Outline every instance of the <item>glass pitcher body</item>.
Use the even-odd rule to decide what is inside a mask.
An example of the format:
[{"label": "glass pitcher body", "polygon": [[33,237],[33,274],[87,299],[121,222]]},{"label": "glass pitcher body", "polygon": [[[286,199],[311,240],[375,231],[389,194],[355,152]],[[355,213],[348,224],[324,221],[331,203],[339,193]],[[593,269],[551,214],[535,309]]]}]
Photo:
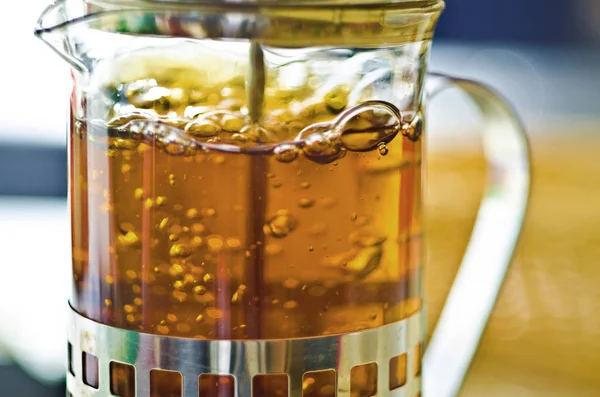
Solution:
[{"label": "glass pitcher body", "polygon": [[228,3],[124,1],[98,2],[58,2],[44,13],[36,33],[73,66],[69,140],[73,270],[72,319],[69,338],[69,390],[72,395],[175,396],[415,396],[421,391],[422,323],[423,295],[421,280],[423,260],[422,201],[425,78],[433,28],[444,4],[440,1],[377,3],[302,2],[292,3]]}]

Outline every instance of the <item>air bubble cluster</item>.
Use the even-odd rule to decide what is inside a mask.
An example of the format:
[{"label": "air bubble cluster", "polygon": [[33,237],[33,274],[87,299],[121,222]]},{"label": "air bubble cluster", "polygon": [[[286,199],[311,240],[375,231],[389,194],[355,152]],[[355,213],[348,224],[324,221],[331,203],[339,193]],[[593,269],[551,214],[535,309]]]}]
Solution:
[{"label": "air bubble cluster", "polygon": [[[310,124],[303,127],[289,122],[282,123],[276,127],[253,124],[246,114],[230,110],[217,110],[204,106],[192,106],[185,109],[184,116],[168,117],[146,109],[117,115],[106,123],[110,136],[128,137],[161,147],[169,154],[190,156],[207,149],[228,151],[271,152],[279,162],[289,163],[301,156],[320,164],[329,164],[343,158],[347,151],[362,152],[376,150],[384,157],[389,151],[388,145],[398,133],[412,141],[419,140],[422,133],[422,123],[420,117],[416,117],[409,123],[405,123],[399,110],[392,104],[382,101],[368,101],[349,108],[343,100],[343,91],[328,95],[322,110],[334,113],[333,119]],[[131,147],[130,141],[119,139],[113,141],[113,148]],[[315,104],[300,111],[314,116]],[[95,121],[96,128],[102,128]]]}]

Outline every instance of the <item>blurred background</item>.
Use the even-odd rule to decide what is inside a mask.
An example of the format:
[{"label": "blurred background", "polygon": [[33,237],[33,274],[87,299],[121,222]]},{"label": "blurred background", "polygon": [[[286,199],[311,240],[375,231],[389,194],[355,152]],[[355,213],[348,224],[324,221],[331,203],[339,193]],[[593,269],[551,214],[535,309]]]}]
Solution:
[{"label": "blurred background", "polygon": [[[512,102],[527,125],[532,143],[534,179],[531,206],[518,252],[460,396],[467,397],[545,396],[600,396],[600,229],[600,164],[596,158],[600,150],[600,0],[450,0],[438,26],[430,69],[480,80],[492,86]],[[0,328],[0,397],[64,396],[65,326],[70,273],[69,226],[66,208],[67,168],[65,124],[70,81],[66,65],[31,34],[34,23],[47,0],[11,1],[11,10],[0,14],[0,51],[5,55],[0,63]],[[485,167],[476,133],[480,122],[472,105],[450,90],[431,104],[430,117],[427,201],[429,248],[425,282],[428,295],[428,328],[433,329],[467,242],[485,180]]]}]

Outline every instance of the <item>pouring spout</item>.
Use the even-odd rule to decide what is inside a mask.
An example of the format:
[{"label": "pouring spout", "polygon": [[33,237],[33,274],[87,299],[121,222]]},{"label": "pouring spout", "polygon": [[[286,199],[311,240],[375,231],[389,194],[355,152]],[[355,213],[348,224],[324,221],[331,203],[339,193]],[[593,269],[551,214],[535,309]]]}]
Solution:
[{"label": "pouring spout", "polygon": [[87,73],[88,70],[81,60],[76,57],[72,50],[69,40],[68,30],[71,25],[77,22],[77,20],[69,20],[67,12],[66,0],[58,0],[45,9],[37,20],[37,24],[34,30],[34,34],[45,43],[56,53],[77,71],[81,73]]}]

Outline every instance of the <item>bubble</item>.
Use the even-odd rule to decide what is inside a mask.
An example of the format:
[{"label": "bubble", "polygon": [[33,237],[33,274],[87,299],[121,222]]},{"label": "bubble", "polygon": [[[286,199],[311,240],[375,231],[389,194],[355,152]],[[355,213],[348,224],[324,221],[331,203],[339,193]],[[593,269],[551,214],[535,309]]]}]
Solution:
[{"label": "bubble", "polygon": [[214,275],[210,273],[206,273],[203,278],[203,281],[206,283],[210,283],[215,281],[215,277]]},{"label": "bubble", "polygon": [[220,309],[213,307],[211,307],[206,309],[206,313],[208,317],[210,317],[214,319],[220,319],[222,316],[222,312]]},{"label": "bubble", "polygon": [[308,247],[308,251],[311,252],[315,251],[314,250],[314,245],[313,247],[312,245]]},{"label": "bubble", "polygon": [[355,212],[353,212],[350,217],[350,220],[353,222],[357,220],[358,216],[359,215]]},{"label": "bubble", "polygon": [[323,99],[326,105],[332,112],[337,113],[346,107],[348,103],[348,97],[349,91],[347,87],[342,86],[338,86],[333,89],[326,94]]},{"label": "bubble", "polygon": [[421,116],[417,113],[410,123],[404,124],[402,130],[402,135],[409,139],[410,141],[415,142],[419,140],[422,135],[423,131],[423,121]]},{"label": "bubble", "polygon": [[220,251],[223,247],[224,246],[224,242],[222,237],[218,235],[211,235],[213,236],[209,236],[207,242],[208,246],[211,251],[216,252]]},{"label": "bubble", "polygon": [[178,280],[173,283],[173,288],[179,290],[181,290],[184,286],[183,281],[179,280]]},{"label": "bubble", "polygon": [[196,322],[199,323],[203,322],[204,318],[203,314],[199,314],[195,319]]},{"label": "bubble", "polygon": [[283,307],[286,309],[293,309],[297,307],[298,306],[298,302],[293,300],[290,300],[283,303]]},{"label": "bubble", "polygon": [[[230,250],[235,251],[239,250],[241,246],[241,242],[239,239],[235,238],[229,238],[226,240],[227,246]],[[209,246],[210,244],[210,239],[209,241]]]},{"label": "bubble", "polygon": [[213,216],[216,214],[216,210],[213,208],[207,208],[203,210],[203,215],[208,217],[212,217]]},{"label": "bubble", "polygon": [[157,207],[162,207],[166,205],[167,205],[167,197],[163,196],[159,196],[155,199],[155,203]]},{"label": "bubble", "polygon": [[191,229],[192,233],[197,235],[199,234],[203,234],[206,230],[206,228],[204,224],[200,223],[194,223],[191,225]]},{"label": "bubble", "polygon": [[233,135],[232,133],[231,140],[232,140],[239,143],[247,143],[249,140],[248,136],[245,135],[240,133],[234,133]]},{"label": "bubble", "polygon": [[231,303],[238,303],[242,301],[243,294],[243,290],[241,293],[239,290],[233,293],[231,300]]},{"label": "bubble", "polygon": [[173,291],[172,295],[175,300],[181,303],[185,301],[186,301],[187,297],[187,293],[186,293],[182,291]]},{"label": "bubble", "polygon": [[137,309],[132,305],[127,304],[123,306],[123,309],[125,313],[133,313]]},{"label": "bubble", "polygon": [[121,173],[125,175],[129,173],[131,171],[132,167],[130,164],[123,164],[121,167]]},{"label": "bubble", "polygon": [[221,131],[221,127],[214,122],[204,118],[195,120],[188,123],[185,127],[185,132],[195,137],[199,137],[206,138],[217,136]]},{"label": "bubble", "polygon": [[402,116],[399,110],[393,105],[387,102],[379,101],[366,101],[360,105],[347,109],[339,115],[334,125],[336,134],[340,136],[340,140],[343,147],[351,151],[361,152],[373,150],[381,143],[389,143],[397,134],[402,123]]},{"label": "bubble", "polygon": [[206,287],[202,286],[195,286],[193,290],[195,294],[200,295],[204,295],[207,291]]},{"label": "bubble", "polygon": [[215,296],[212,292],[208,291],[203,294],[197,294],[195,295],[195,299],[197,302],[204,303],[208,303],[215,300]]},{"label": "bubble", "polygon": [[192,255],[193,251],[192,248],[185,244],[181,243],[177,243],[172,245],[169,251],[170,256],[174,258],[186,258]]},{"label": "bubble", "polygon": [[176,184],[176,178],[174,174],[169,174],[169,183],[171,186],[175,186]]},{"label": "bubble", "polygon": [[169,332],[169,327],[165,325],[158,325],[156,328],[159,334],[167,335]]},{"label": "bubble", "polygon": [[381,156],[384,156],[388,154],[389,150],[385,143],[381,142],[377,145],[377,149]]},{"label": "bubble", "polygon": [[329,164],[345,156],[346,150],[341,145],[340,140],[329,138],[321,134],[313,133],[304,140],[304,145],[302,149],[304,156],[310,160],[320,164]]},{"label": "bubble", "polygon": [[283,281],[283,286],[286,288],[293,289],[297,287],[300,283],[297,279],[293,278],[286,278],[284,282]]},{"label": "bubble", "polygon": [[267,244],[265,248],[265,252],[269,255],[276,255],[282,252],[283,248],[280,245],[276,244]]},{"label": "bubble", "polygon": [[106,123],[106,126],[111,128],[115,127],[119,127],[123,126],[128,123],[135,120],[146,120],[157,114],[153,112],[141,112],[133,112],[123,115],[119,115],[113,118]]},{"label": "bubble", "polygon": [[143,302],[141,298],[137,297],[135,299],[134,297],[133,303],[137,306],[141,306]]},{"label": "bubble", "polygon": [[223,129],[230,132],[240,132],[240,131],[246,124],[246,123],[242,118],[231,115],[226,115],[222,118],[221,122]]},{"label": "bubble", "polygon": [[[184,118],[192,119],[202,115],[212,110],[212,108],[208,106],[187,106],[184,110],[183,114]],[[206,99],[206,96],[202,93],[196,92],[199,96],[200,94],[203,99]]]},{"label": "bubble", "polygon": [[376,270],[379,266],[383,253],[381,245],[377,245],[360,250],[357,255],[344,266],[343,270],[357,279],[363,279]]},{"label": "bubble", "polygon": [[191,328],[189,324],[181,322],[182,323],[178,323],[176,326],[177,331],[181,333],[186,333],[190,332]]},{"label": "bubble", "polygon": [[151,198],[147,198],[144,202],[144,204],[145,208],[149,210],[154,207],[154,200]]},{"label": "bubble", "polygon": [[107,298],[107,299],[104,300],[105,305],[108,307],[112,306],[112,300]]},{"label": "bubble", "polygon": [[276,189],[281,187],[282,185],[283,187],[283,181],[279,179],[277,179],[273,181],[272,186],[273,188],[277,188]]},{"label": "bubble", "polygon": [[194,276],[193,275],[188,273],[184,275],[184,281],[183,279],[184,285],[188,285],[195,282]]},{"label": "bubble", "polygon": [[167,316],[167,322],[174,323],[176,323],[178,320],[176,315],[172,313],[168,313]]},{"label": "bubble", "polygon": [[299,153],[298,146],[291,144],[281,144],[274,149],[275,158],[279,161],[284,163],[288,163],[294,161],[298,157]]},{"label": "bubble", "polygon": [[113,284],[114,280],[114,278],[110,275],[106,275],[105,278],[105,282],[110,285]]},{"label": "bubble", "polygon": [[189,208],[186,212],[185,214],[188,219],[192,220],[201,218],[201,216],[199,212],[196,208]]},{"label": "bubble", "polygon": [[123,234],[123,231],[118,237],[118,242],[122,245],[127,247],[131,247],[138,246],[140,243],[139,237],[137,235],[134,231],[128,231]]},{"label": "bubble", "polygon": [[197,149],[196,145],[192,144],[183,141],[181,142],[167,142],[164,147],[164,149],[168,154],[173,155],[179,156],[180,155],[191,156],[195,155]]},{"label": "bubble", "polygon": [[275,215],[266,222],[262,230],[267,234],[276,238],[281,238],[285,237],[294,230],[297,226],[298,222],[296,218],[286,210],[278,210]]},{"label": "bubble", "polygon": [[303,391],[308,389],[315,381],[315,379],[311,377],[304,377],[304,379],[302,385],[302,389]]},{"label": "bubble", "polygon": [[142,200],[144,196],[144,190],[141,188],[136,188],[134,191],[134,195],[135,199],[140,200]]},{"label": "bubble", "polygon": [[137,277],[137,273],[133,270],[130,269],[126,271],[126,277],[131,280],[135,280]]},{"label": "bubble", "polygon": [[315,200],[310,198],[302,198],[298,200],[298,206],[302,208],[308,208],[312,207],[315,203]]},{"label": "bubble", "polygon": [[168,273],[173,277],[177,276],[183,273],[184,272],[184,268],[180,264],[176,263],[168,267]]}]

